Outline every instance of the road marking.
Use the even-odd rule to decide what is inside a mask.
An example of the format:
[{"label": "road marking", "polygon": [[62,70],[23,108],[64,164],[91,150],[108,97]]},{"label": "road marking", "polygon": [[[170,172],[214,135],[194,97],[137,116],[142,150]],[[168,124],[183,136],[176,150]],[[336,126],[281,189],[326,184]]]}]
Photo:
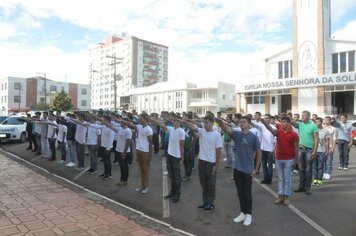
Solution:
[{"label": "road marking", "polygon": [[30,161],[34,161],[40,159],[42,157],[40,155],[36,157],[30,160]]},{"label": "road marking", "polygon": [[[163,174],[163,198],[162,196],[163,202],[163,218],[169,218],[170,216],[169,200],[168,199],[164,199],[164,196],[168,195],[168,176]],[[163,173],[167,171],[165,159],[166,158],[162,158],[162,169]]]},{"label": "road marking", "polygon": [[[319,231],[322,235],[327,236],[332,236],[332,234],[318,224],[302,212],[293,205],[289,203],[288,208],[290,209],[299,216],[305,221],[309,224],[314,228]],[[258,179],[256,178],[253,180],[270,193],[276,198],[278,197],[278,194],[275,192],[269,187],[263,184],[260,184]]]},{"label": "road marking", "polygon": [[77,180],[78,179],[84,174],[86,174],[84,173],[90,169],[90,167],[88,167],[83,170],[77,175],[73,178],[73,180]]},{"label": "road marking", "polygon": [[130,207],[124,204],[118,202],[113,199],[109,198],[98,193],[92,191],[61,176],[54,174],[43,168],[17,156],[0,148],[0,152],[1,151],[15,158],[41,170],[51,175],[83,190],[84,191],[101,198],[107,201],[126,209],[142,217],[155,222],[170,229],[170,230],[184,234],[188,236],[196,236],[193,234],[188,232],[174,227],[170,224],[165,222],[146,215],[144,213]]}]

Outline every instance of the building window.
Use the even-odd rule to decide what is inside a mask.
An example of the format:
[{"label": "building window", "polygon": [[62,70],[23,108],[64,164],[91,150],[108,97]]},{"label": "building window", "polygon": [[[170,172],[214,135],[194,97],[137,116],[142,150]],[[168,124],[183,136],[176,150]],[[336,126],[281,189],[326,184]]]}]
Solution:
[{"label": "building window", "polygon": [[332,73],[338,73],[338,66],[339,68],[338,59],[338,54],[336,53],[334,54],[332,54]]},{"label": "building window", "polygon": [[14,96],[14,103],[20,103],[20,96]]},{"label": "building window", "polygon": [[272,105],[276,104],[275,103],[275,97],[272,97],[271,102]]},{"label": "building window", "polygon": [[171,96],[169,94],[168,99],[169,100],[171,100]]},{"label": "building window", "polygon": [[51,85],[50,88],[50,92],[57,92],[57,86],[53,85]]},{"label": "building window", "polygon": [[283,77],[283,62],[278,62],[278,79],[282,79]]},{"label": "building window", "polygon": [[21,90],[21,83],[14,83],[14,89],[17,90]]},{"label": "building window", "polygon": [[346,52],[342,52],[344,53],[340,53],[340,73],[345,72],[346,72]]},{"label": "building window", "polygon": [[88,94],[87,93],[87,89],[86,88],[82,88],[81,90],[81,94],[84,95]]},{"label": "building window", "polygon": [[245,95],[247,105],[248,104],[265,104],[265,95],[260,92],[255,92],[251,93],[246,93]]},{"label": "building window", "polygon": [[83,107],[87,106],[87,101],[85,100],[81,100],[81,106]]},{"label": "building window", "polygon": [[221,97],[222,97],[222,98],[224,101],[226,97],[224,93],[223,93]]},{"label": "building window", "polygon": [[355,71],[355,51],[352,51],[348,52],[348,71],[351,72]]},{"label": "building window", "polygon": [[284,61],[284,78],[286,78],[290,77],[289,74],[289,61]]}]

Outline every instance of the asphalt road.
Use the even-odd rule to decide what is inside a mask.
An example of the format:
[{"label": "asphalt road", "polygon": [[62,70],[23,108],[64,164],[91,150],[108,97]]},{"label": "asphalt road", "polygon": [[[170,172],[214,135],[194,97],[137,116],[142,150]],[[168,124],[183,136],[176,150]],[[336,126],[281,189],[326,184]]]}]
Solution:
[{"label": "asphalt road", "polygon": [[[356,147],[352,148],[350,155],[350,167],[348,171],[337,170],[337,152],[334,161],[333,178],[321,187],[313,187],[311,196],[301,193],[292,193],[290,207],[273,204],[277,190],[277,179],[275,175],[271,186],[260,185],[258,179],[254,181],[252,190],[253,198],[253,224],[249,227],[245,227],[232,221],[238,214],[239,205],[235,185],[231,179],[232,171],[224,169],[222,164],[218,173],[217,186],[217,198],[215,202],[216,209],[209,213],[198,210],[197,206],[201,203],[201,189],[198,178],[197,169],[193,170],[192,182],[182,183],[182,191],[181,200],[176,204],[163,199],[163,188],[162,153],[155,155],[151,163],[151,175],[150,192],[146,195],[140,194],[133,191],[141,183],[136,162],[134,161],[130,168],[129,186],[119,187],[115,185],[119,180],[120,174],[119,165],[113,165],[113,178],[109,180],[103,180],[96,175],[83,174],[71,168],[38,158],[31,152],[25,150],[28,144],[11,143],[7,144],[1,143],[0,147],[5,151],[9,152],[45,169],[52,173],[63,177],[77,184],[144,213],[152,217],[170,224],[174,227],[198,235],[272,235],[276,236],[289,235],[301,235],[305,236],[318,235],[339,235],[352,236],[356,235],[356,212],[355,208],[356,192]],[[293,175],[293,189],[297,186],[299,176]],[[89,156],[85,157],[85,166],[89,166]],[[99,174],[103,169],[103,164],[99,162]],[[163,218],[164,213],[169,213],[169,218]],[[262,178],[262,172],[257,177]],[[59,151],[56,158],[59,159]],[[168,208],[163,208],[168,204]]]}]

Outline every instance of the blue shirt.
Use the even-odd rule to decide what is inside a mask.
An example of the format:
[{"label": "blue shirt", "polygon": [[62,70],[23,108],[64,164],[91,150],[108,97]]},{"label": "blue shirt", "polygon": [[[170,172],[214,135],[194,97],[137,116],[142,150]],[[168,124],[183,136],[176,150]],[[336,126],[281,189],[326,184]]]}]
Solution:
[{"label": "blue shirt", "polygon": [[348,123],[337,122],[335,126],[337,129],[337,135],[338,135],[337,139],[339,140],[343,140],[349,142],[350,142],[350,135],[353,130],[353,128],[352,124],[347,122]]},{"label": "blue shirt", "polygon": [[237,170],[247,174],[252,174],[252,173],[254,169],[254,158],[255,152],[260,150],[260,144],[259,140],[257,136],[251,132],[249,132],[245,134],[240,131],[234,130],[233,129],[232,134],[233,141],[235,144],[235,164],[234,168]]}]

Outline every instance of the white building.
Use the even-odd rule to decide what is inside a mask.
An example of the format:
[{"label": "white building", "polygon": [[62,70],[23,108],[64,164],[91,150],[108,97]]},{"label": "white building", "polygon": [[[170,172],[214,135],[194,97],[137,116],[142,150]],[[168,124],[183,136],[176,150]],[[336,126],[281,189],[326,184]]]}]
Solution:
[{"label": "white building", "polygon": [[331,12],[330,0],[311,1],[307,0],[293,0],[293,38],[292,47],[276,54],[266,59],[266,72],[260,83],[246,83],[238,88],[237,105],[237,110],[250,113],[256,111],[274,114],[287,111],[298,112],[305,110],[321,115],[343,113],[356,114],[356,84],[355,61],[356,42],[345,39],[339,39],[331,38],[330,25]]},{"label": "white building", "polygon": [[86,110],[90,109],[90,86],[87,84],[80,84],[61,82],[45,79],[41,77],[23,78],[15,77],[6,77],[0,79],[0,115],[6,115],[12,112],[26,112],[35,109],[35,106],[39,103],[45,103],[45,97],[48,105],[51,101],[57,94],[57,93],[63,90],[68,93],[72,100],[73,110],[79,109],[80,110]]},{"label": "white building", "polygon": [[90,72],[89,79],[91,87],[91,107],[95,109],[101,108],[104,109],[113,109],[115,106],[114,78],[116,78],[117,85],[116,94],[116,107],[122,107],[130,103],[129,91],[133,88],[138,88],[147,86],[168,80],[168,47],[166,46],[132,37],[121,38],[110,36],[106,40],[90,50],[90,61],[89,70]]},{"label": "white building", "polygon": [[172,111],[176,112],[191,111],[196,113],[199,115],[204,115],[209,110],[215,113],[219,111],[225,111],[232,108],[235,108],[236,103],[235,96],[235,85],[221,82],[216,83],[211,86],[198,86],[197,84],[186,82],[176,83],[178,82],[161,82],[147,87],[134,89],[130,91],[132,105],[129,107],[136,110],[139,114],[144,111],[148,113],[159,113],[162,111]]}]

